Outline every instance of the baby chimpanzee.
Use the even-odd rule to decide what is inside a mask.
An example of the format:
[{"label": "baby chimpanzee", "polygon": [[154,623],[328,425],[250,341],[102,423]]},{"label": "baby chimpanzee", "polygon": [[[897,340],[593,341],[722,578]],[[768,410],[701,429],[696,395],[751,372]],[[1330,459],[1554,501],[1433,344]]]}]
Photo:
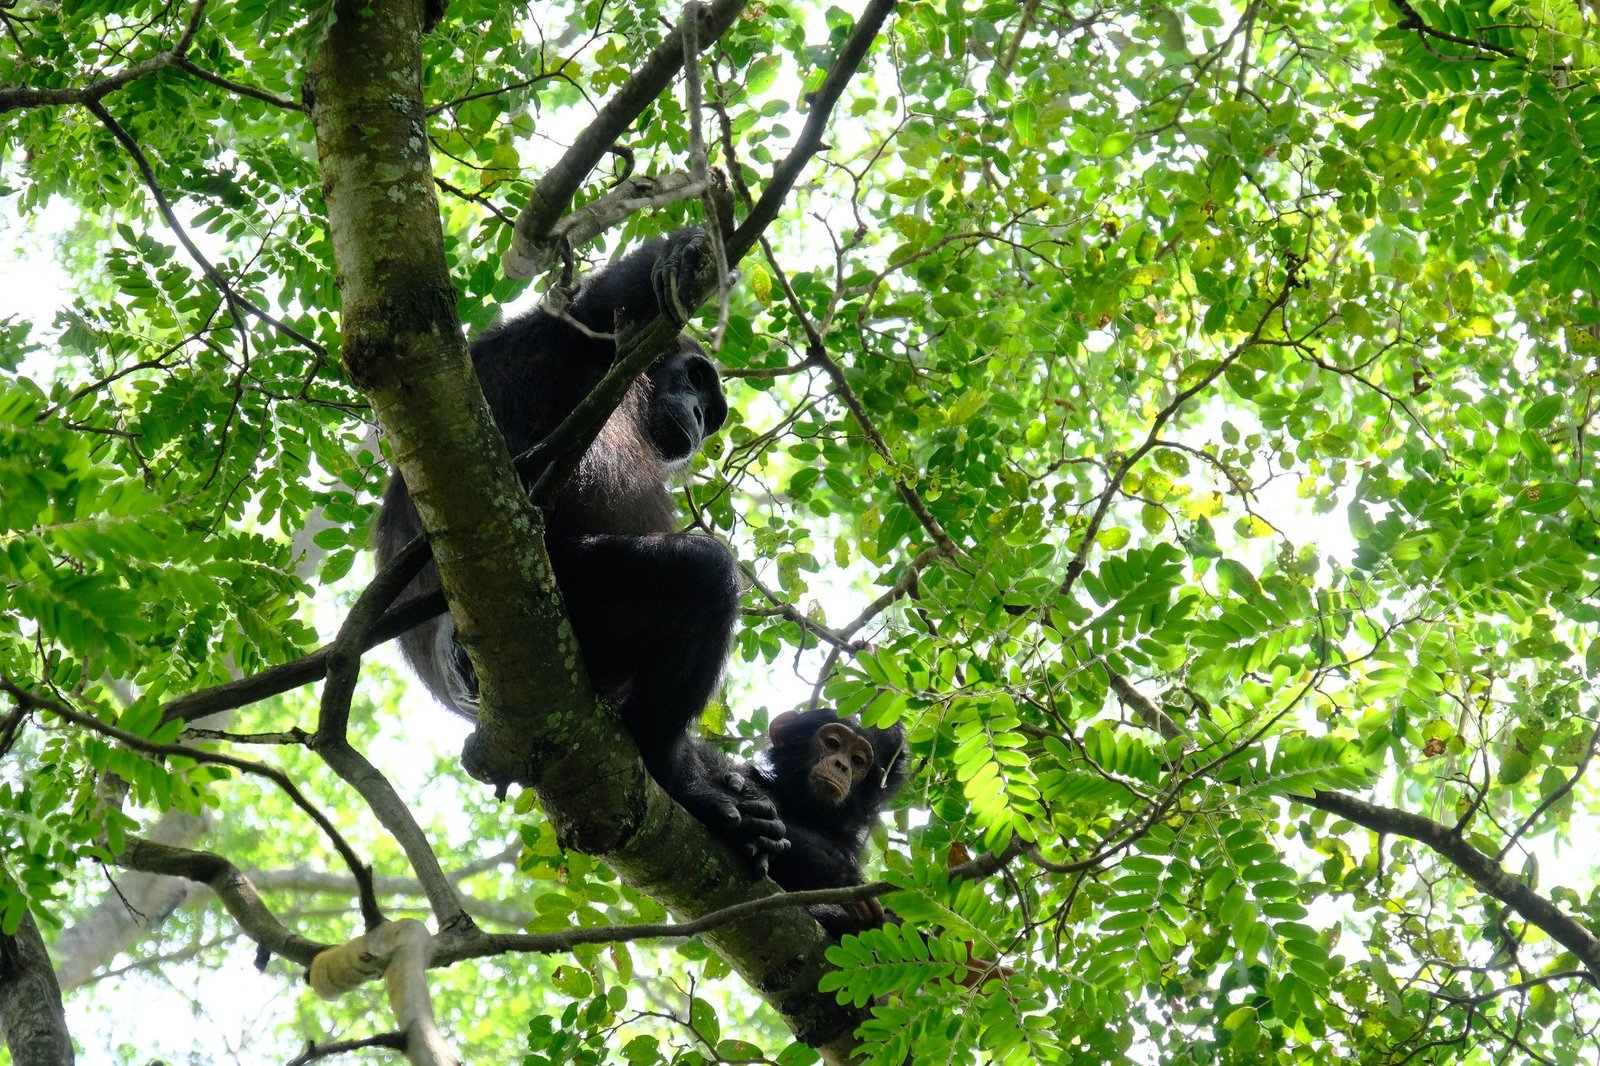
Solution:
[{"label": "baby chimpanzee", "polygon": [[[872,825],[903,784],[908,772],[903,729],[899,724],[886,729],[860,726],[855,719],[841,719],[830,709],[778,714],[769,725],[770,747],[749,771],[756,784],[771,798],[786,829],[789,848],[770,857],[769,876],[786,891],[862,885],[861,854]],[[824,904],[807,909],[835,938],[883,924],[885,910],[875,898],[848,904]]]}]

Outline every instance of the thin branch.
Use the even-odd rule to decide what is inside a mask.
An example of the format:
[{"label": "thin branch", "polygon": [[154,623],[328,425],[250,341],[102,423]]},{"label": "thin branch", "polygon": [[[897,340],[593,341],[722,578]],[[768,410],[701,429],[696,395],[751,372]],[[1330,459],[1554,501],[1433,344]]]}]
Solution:
[{"label": "thin branch", "polygon": [[1561,981],[1572,980],[1591,980],[1590,974],[1580,970],[1566,970],[1539,975],[1525,980],[1499,987],[1471,996],[1461,996],[1439,991],[1430,993],[1440,999],[1465,1006],[1478,1006],[1499,997],[1507,995],[1519,995],[1535,988]]},{"label": "thin branch", "polygon": [[852,651],[864,651],[865,643],[851,640],[848,634],[839,633],[812,619],[764,584],[751,566],[741,563],[740,571],[758,593],[773,605],[768,608],[747,608],[742,613],[748,617],[782,617],[831,646]]},{"label": "thin branch", "polygon": [[236,291],[218,269],[200,251],[179,221],[158,180],[148,158],[129,132],[96,99],[86,102],[87,109],[99,119],[132,157],[164,220],[192,259],[229,302],[231,308],[240,308],[294,340],[322,359],[327,355],[326,348],[266,311]]},{"label": "thin branch", "polygon": [[0,690],[10,695],[22,705],[54,715],[79,727],[112,739],[136,751],[161,758],[185,758],[197,763],[224,766],[271,781],[299,808],[315,822],[357,879],[370,879],[370,867],[363,863],[326,815],[311,802],[288,775],[275,767],[225,754],[174,744],[155,742],[99,720],[55,700],[39,696],[17,685],[8,678],[0,675]]},{"label": "thin branch", "polygon": [[1101,493],[1092,517],[1082,533],[1078,549],[1067,565],[1066,573],[1059,590],[1062,595],[1068,594],[1085,567],[1087,559],[1113,500],[1133,467],[1161,442],[1160,433],[1186,402],[1206,389],[1238,359],[1261,341],[1262,333],[1276,312],[1286,305],[1291,294],[1299,285],[1300,260],[1290,259],[1287,264],[1284,281],[1249,333],[1224,358],[1188,387],[1180,391],[1155,415],[1145,440],[1120,462]]},{"label": "thin branch", "polygon": [[755,206],[730,241],[730,258],[737,261],[776,217],[805,164],[822,147],[822,134],[846,86],[859,68],[888,15],[895,8],[895,0],[870,0],[841,49],[832,69],[822,84],[811,97],[810,113],[794,148],[777,167]]},{"label": "thin branch", "polygon": [[179,56],[174,61],[177,66],[198,79],[220,87],[236,95],[252,98],[287,111],[304,112],[305,108],[300,102],[287,98],[281,97],[253,87],[232,81],[199,66],[185,56]]},{"label": "thin branch", "polygon": [[1562,785],[1545,797],[1508,837],[1494,857],[1496,861],[1502,861],[1523,835],[1529,831],[1547,811],[1567,797],[1585,774],[1589,764],[1593,759],[1600,744],[1600,722],[1596,723],[1582,757],[1572,773]]},{"label": "thin branch", "polygon": [[[327,675],[328,646],[297,659],[266,670],[258,674],[191,693],[174,699],[163,707],[163,721],[179,720],[192,722],[226,710],[238,708],[319,681]],[[446,604],[441,590],[410,600],[386,613],[381,621],[371,629],[360,648],[365,651],[390,640],[424,622],[445,612]]]},{"label": "thin branch", "polygon": [[1382,834],[1407,837],[1428,847],[1466,875],[1481,892],[1497,899],[1575,954],[1585,965],[1590,983],[1600,988],[1600,941],[1582,922],[1562,912],[1557,905],[1505,870],[1494,858],[1469,843],[1466,837],[1442,823],[1402,810],[1380,806],[1342,793],[1319,791],[1308,797],[1295,797],[1295,801],[1323,810]]},{"label": "thin branch", "polygon": [[[1510,48],[1481,40],[1461,36],[1448,31],[1437,29],[1427,24],[1415,7],[1406,0],[1390,0],[1401,15],[1397,28],[1408,30],[1415,30],[1426,47],[1428,37],[1460,45],[1477,51],[1490,52],[1503,57],[1522,61],[1526,59]],[[1488,61],[1488,56],[1475,56],[1470,58],[1481,61]]]},{"label": "thin branch", "polygon": [[[286,891],[332,895],[348,898],[358,895],[357,883],[348,874],[333,870],[322,870],[301,866],[287,868],[250,871],[248,875],[253,884],[263,892]],[[499,900],[481,898],[461,893],[462,906],[475,918],[480,917],[516,928],[526,927],[535,918],[531,912]],[[425,888],[415,876],[383,875],[373,877],[373,887],[383,897],[399,897],[408,900],[426,896]],[[446,879],[454,884],[469,876],[471,871],[464,867],[448,871]],[[500,863],[509,862],[522,847],[519,843],[511,854],[497,857]],[[409,909],[410,904],[396,905],[396,909]]]},{"label": "thin branch", "polygon": [[[348,742],[347,729],[351,702],[360,673],[361,650],[383,614],[433,556],[426,539],[419,535],[406,545],[361,593],[329,648],[326,659],[328,670],[320,707],[318,730],[311,746],[341,778],[357,790],[379,820],[399,842],[426,893],[441,928],[471,921],[442,869],[424,831],[384,775]],[[362,910],[369,931],[383,921],[369,877],[360,881]]]},{"label": "thin branch", "polygon": [[[897,470],[901,464],[896,460],[885,439],[874,423],[865,405],[850,386],[842,368],[822,347],[816,347],[808,351],[808,362],[823,369],[832,382],[834,391],[847,407],[870,444],[891,471]],[[965,554],[945,530],[916,491],[903,476],[894,472],[891,477],[898,494],[946,558],[959,559]]]},{"label": "thin branch", "polygon": [[407,1040],[406,1033],[396,1031],[358,1039],[336,1041],[320,1045],[308,1042],[305,1051],[288,1062],[285,1066],[305,1066],[333,1056],[369,1049],[386,1049],[405,1052]]},{"label": "thin branch", "polygon": [[[689,136],[690,171],[696,185],[700,186],[703,209],[708,220],[716,220],[719,216],[717,198],[712,186],[703,130],[703,83],[697,59],[700,49],[696,21],[704,4],[699,0],[687,0],[681,24],[681,33],[684,55],[685,103]],[[730,272],[723,240],[724,233],[721,225],[707,225],[706,230],[707,242],[712,252],[718,278],[726,278]],[[729,310],[729,294],[727,285],[720,285],[717,322],[709,346],[713,353],[720,352],[727,329]]]},{"label": "thin branch", "polygon": [[[1557,905],[1505,870],[1496,858],[1476,848],[1455,828],[1400,809],[1385,807],[1342,793],[1318,790],[1311,796],[1295,796],[1291,800],[1331,813],[1382,834],[1407,837],[1425,845],[1467,876],[1480,891],[1500,901],[1575,954],[1585,964],[1589,981],[1600,988],[1600,940],[1582,923],[1562,912]],[[1142,720],[1153,721],[1166,717],[1145,697],[1129,686],[1117,689],[1121,696],[1136,708]],[[1204,774],[1231,756],[1230,752],[1195,772]]]},{"label": "thin branch", "polygon": [[331,946],[293,933],[268,910],[250,880],[229,861],[217,855],[192,849],[160,844],[131,835],[116,862],[125,868],[183,878],[206,885],[214,891],[229,913],[255,942],[272,953],[307,967],[316,955]]},{"label": "thin branch", "polygon": [[[770,912],[792,908],[856,902],[903,890],[902,886],[884,880],[858,885],[787,892],[778,889],[769,895],[736,903],[689,921],[674,923],[644,923],[620,926],[576,928],[556,933],[522,934],[481,934],[465,942],[441,947],[436,957],[444,962],[511,952],[547,954],[567,951],[579,945],[629,942],[646,939],[678,939],[696,936],[719,927]],[[1018,850],[988,855],[948,871],[953,877],[988,876],[1002,867]]]},{"label": "thin branch", "polygon": [[[626,83],[606,102],[564,155],[534,186],[526,207],[515,223],[512,243],[506,254],[505,272],[511,277],[527,276],[512,265],[533,258],[557,221],[565,214],[575,193],[603,156],[650,104],[664,92],[683,62],[684,50],[680,35],[676,30],[660,42]],[[709,44],[723,36],[745,6],[746,0],[715,0],[703,8],[695,33],[701,43]]]}]

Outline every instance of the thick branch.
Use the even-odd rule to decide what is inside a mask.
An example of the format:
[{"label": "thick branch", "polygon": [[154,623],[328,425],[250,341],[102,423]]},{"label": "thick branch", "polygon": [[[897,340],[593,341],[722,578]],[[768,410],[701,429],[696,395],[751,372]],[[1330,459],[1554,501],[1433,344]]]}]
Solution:
[{"label": "thick branch", "polygon": [[459,1066],[459,1060],[438,1029],[425,976],[434,952],[434,940],[422,923],[411,918],[387,923],[314,958],[309,974],[309,982],[322,998],[334,999],[372,977],[382,975],[393,1014],[406,1036],[404,1044],[407,1058],[414,1066]]},{"label": "thick branch", "polygon": [[[677,914],[700,915],[774,890],[769,883],[751,884],[736,857],[650,780],[619,721],[596,711],[542,546],[542,526],[492,425],[455,322],[433,194],[425,153],[416,0],[337,0],[335,23],[310,73],[312,107],[345,312],[343,353],[352,379],[371,399],[431,541],[459,636],[478,673],[483,706],[464,760],[470,773],[497,784],[536,782],[540,799],[565,845],[603,857],[617,872]],[[828,941],[811,917],[788,908],[777,915],[734,922],[708,934],[708,939],[781,1014],[794,1032],[838,1062],[849,1058],[862,1013],[819,991]],[[621,339],[617,375],[575,418],[602,417],[637,372],[678,333],[678,324],[658,320]],[[539,461],[588,447],[579,433],[559,430]],[[871,34],[859,28],[830,81],[836,101],[847,56],[863,57]],[[681,302],[698,305],[718,282],[707,268]],[[614,137],[601,123],[579,140],[598,151]],[[672,70],[681,59],[681,41],[666,46]],[[711,10],[737,10],[725,0]],[[702,23],[700,40],[715,38]]]},{"label": "thick branch", "polygon": [[[543,505],[551,503],[602,426],[639,373],[670,345],[678,327],[658,316],[623,331],[617,339],[617,360],[604,379],[547,440],[518,461],[524,477],[546,463],[546,469],[535,484],[534,501]],[[727,261],[734,265],[753,247],[773,220],[804,166],[821,147],[821,135],[846,86],[857,71],[896,0],[873,0],[847,39],[823,86],[814,94],[811,113],[794,149],[779,165],[750,216],[725,243]],[[711,263],[705,264],[694,282],[678,293],[683,307],[692,313],[721,281]],[[926,519],[938,527],[930,514]]]},{"label": "thick branch", "polygon": [[628,178],[615,188],[554,223],[539,242],[524,249],[515,239],[503,257],[502,266],[507,277],[524,278],[537,276],[557,264],[560,246],[575,247],[585,243],[640,210],[660,207],[696,197],[703,191],[703,184],[697,183],[686,172],[671,172],[660,175],[636,175]]}]

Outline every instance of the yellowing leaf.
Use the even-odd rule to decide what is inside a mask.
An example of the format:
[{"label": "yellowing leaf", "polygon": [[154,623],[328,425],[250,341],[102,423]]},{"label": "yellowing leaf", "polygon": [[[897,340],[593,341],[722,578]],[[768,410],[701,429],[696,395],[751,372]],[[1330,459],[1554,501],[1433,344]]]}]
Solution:
[{"label": "yellowing leaf", "polygon": [[1096,544],[1109,551],[1117,551],[1125,547],[1131,539],[1131,534],[1129,530],[1119,527],[1103,528],[1096,537]]},{"label": "yellowing leaf", "polygon": [[772,281],[770,276],[759,262],[753,262],[749,269],[749,274],[752,291],[763,306],[771,305]]}]

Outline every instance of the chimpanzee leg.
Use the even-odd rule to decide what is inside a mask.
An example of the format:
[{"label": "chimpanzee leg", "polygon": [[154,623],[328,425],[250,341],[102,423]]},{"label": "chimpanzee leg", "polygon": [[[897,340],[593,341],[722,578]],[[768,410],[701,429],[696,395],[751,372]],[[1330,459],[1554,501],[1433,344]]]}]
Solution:
[{"label": "chimpanzee leg", "polygon": [[737,615],[739,594],[733,560],[725,545],[709,537],[674,534],[630,535],[595,534],[547,541],[556,577],[593,682],[613,701],[648,760],[654,752],[670,748],[708,702],[721,675]]},{"label": "chimpanzee leg", "polygon": [[547,540],[554,570],[592,681],[613,702],[632,735],[651,774],[674,798],[711,829],[742,847],[762,872],[768,855],[784,849],[783,826],[771,801],[730,764],[686,732],[711,697],[722,672],[737,616],[739,591],[733,559],[725,546],[712,538],[677,534],[626,535],[595,534]]}]

